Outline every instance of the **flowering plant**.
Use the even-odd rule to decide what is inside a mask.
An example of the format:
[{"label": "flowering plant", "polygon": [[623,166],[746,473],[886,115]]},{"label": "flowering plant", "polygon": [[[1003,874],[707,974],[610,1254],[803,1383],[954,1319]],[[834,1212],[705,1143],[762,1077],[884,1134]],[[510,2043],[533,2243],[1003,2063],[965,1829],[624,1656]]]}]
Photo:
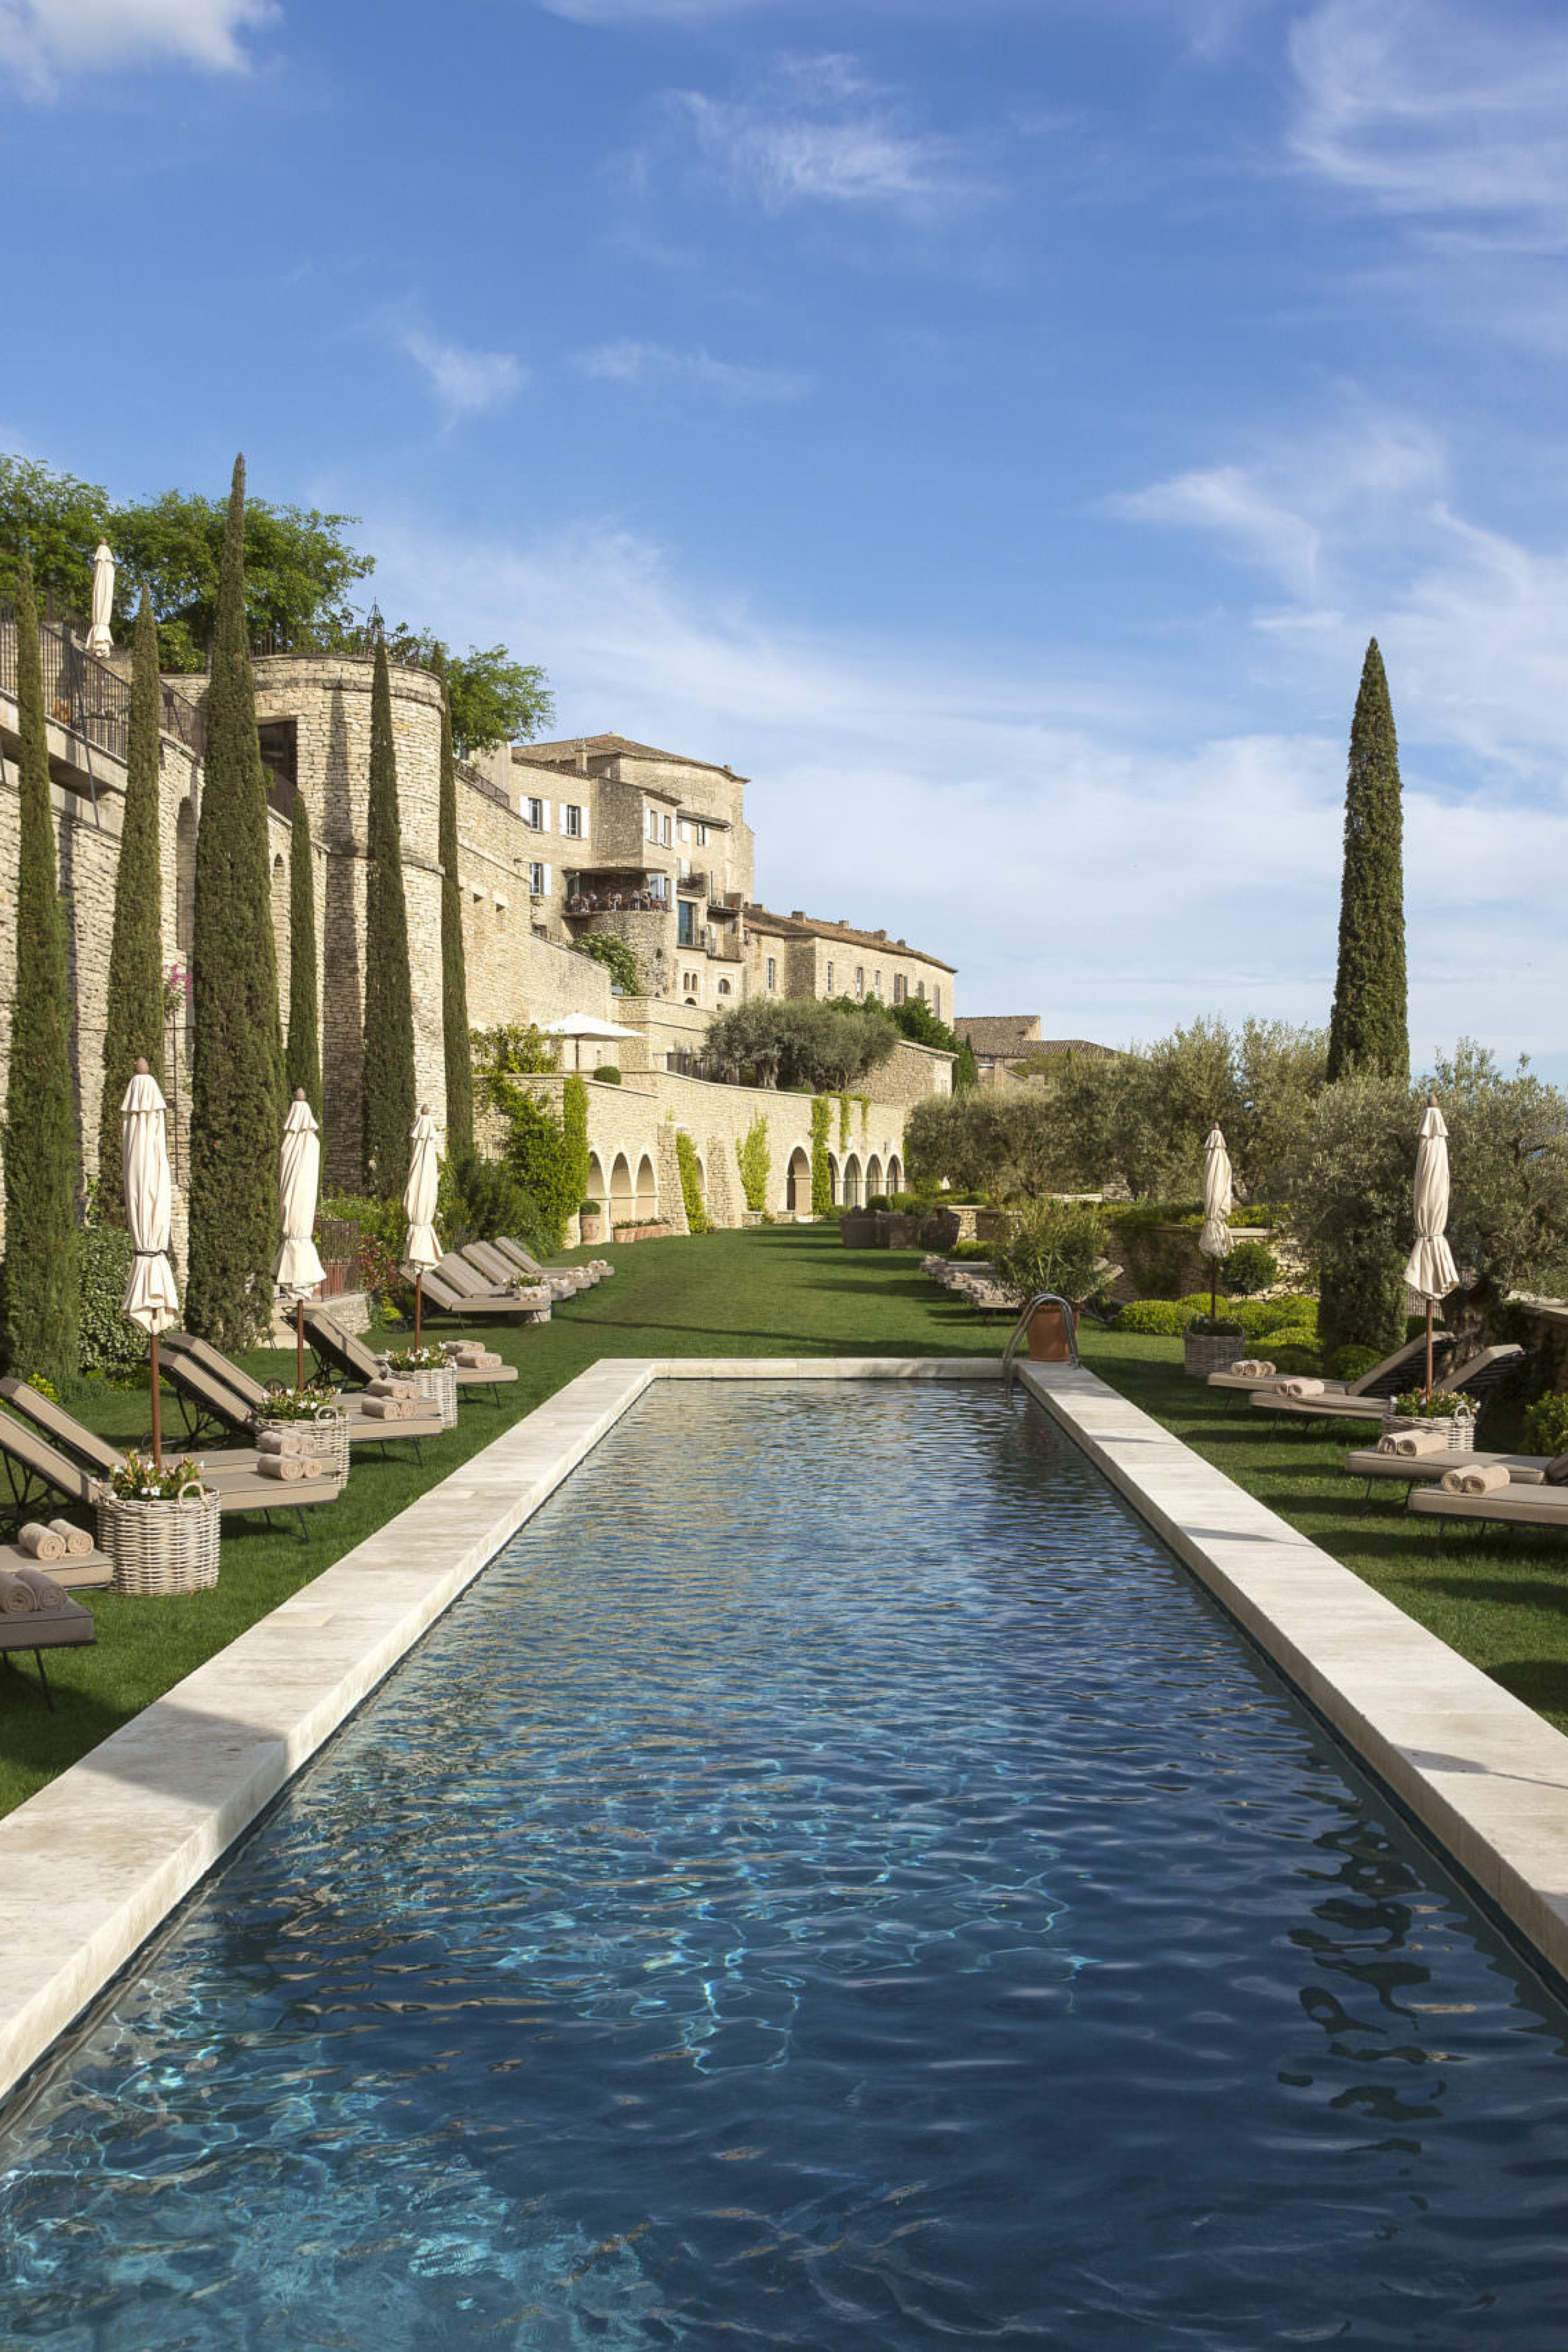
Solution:
[{"label": "flowering plant", "polygon": [[338,1390],[318,1381],[298,1388],[279,1384],[268,1384],[264,1404],[258,1408],[258,1418],[274,1421],[311,1421],[338,1410],[340,1400]]},{"label": "flowering plant", "polygon": [[384,1353],[381,1360],[389,1372],[405,1373],[428,1369],[441,1369],[447,1361],[444,1349],[439,1345],[426,1343],[416,1347],[411,1347]]},{"label": "flowering plant", "polygon": [[109,1474],[105,1483],[110,1495],[121,1500],[158,1499],[184,1499],[187,1495],[199,1498],[203,1492],[203,1464],[188,1457],[164,1463],[160,1472],[151,1454],[143,1454],[132,1450]]},{"label": "flowering plant", "polygon": [[1431,1420],[1441,1419],[1474,1419],[1477,1408],[1474,1400],[1467,1394],[1436,1391],[1429,1399],[1421,1389],[1400,1393],[1395,1402],[1395,1411],[1398,1416],[1409,1419]]}]

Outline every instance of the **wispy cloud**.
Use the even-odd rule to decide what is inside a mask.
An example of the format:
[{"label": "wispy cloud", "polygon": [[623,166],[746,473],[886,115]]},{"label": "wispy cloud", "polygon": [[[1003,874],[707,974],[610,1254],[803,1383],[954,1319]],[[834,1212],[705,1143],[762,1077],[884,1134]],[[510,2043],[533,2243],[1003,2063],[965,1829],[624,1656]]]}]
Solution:
[{"label": "wispy cloud", "polygon": [[7,68],[29,95],[50,96],[60,75],[173,61],[219,71],[239,71],[250,62],[243,37],[274,22],[281,13],[272,0],[0,0],[0,68]]},{"label": "wispy cloud", "polygon": [[1560,20],[1532,24],[1436,0],[1323,0],[1295,25],[1289,42],[1299,101],[1290,141],[1299,161],[1325,179],[1393,213],[1465,227],[1490,243],[1557,245],[1568,230],[1568,147],[1562,128],[1568,103],[1568,30]]},{"label": "wispy cloud", "polygon": [[577,363],[591,377],[631,386],[670,386],[733,402],[749,404],[790,402],[805,396],[811,388],[811,378],[795,372],[770,369],[720,360],[701,348],[685,352],[651,342],[625,338],[582,353]]},{"label": "wispy cloud", "polygon": [[729,100],[689,89],[673,93],[672,101],[707,165],[733,192],[774,214],[802,203],[886,210],[927,218],[990,194],[952,138],[915,127],[897,95],[864,79],[853,59],[837,52],[779,60],[762,89],[746,98]]},{"label": "wispy cloud", "polygon": [[510,402],[528,382],[528,372],[513,353],[479,351],[443,338],[416,321],[403,318],[391,322],[392,340],[424,375],[449,425],[498,409]]}]

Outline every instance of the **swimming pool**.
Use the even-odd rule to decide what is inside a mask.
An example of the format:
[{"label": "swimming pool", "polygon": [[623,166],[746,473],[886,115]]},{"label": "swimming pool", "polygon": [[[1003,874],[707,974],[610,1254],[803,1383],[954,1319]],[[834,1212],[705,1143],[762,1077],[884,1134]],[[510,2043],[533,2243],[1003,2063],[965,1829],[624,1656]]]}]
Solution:
[{"label": "swimming pool", "polygon": [[1568,2095],[1560,2013],[1167,1554],[1041,1412],[994,1391],[755,1385],[654,1389],[323,1756],[111,2004],[0,2144],[8,2336],[66,2347],[519,2346],[1057,2344],[1089,2352],[1328,2342],[1542,2349],[1560,2335]]}]

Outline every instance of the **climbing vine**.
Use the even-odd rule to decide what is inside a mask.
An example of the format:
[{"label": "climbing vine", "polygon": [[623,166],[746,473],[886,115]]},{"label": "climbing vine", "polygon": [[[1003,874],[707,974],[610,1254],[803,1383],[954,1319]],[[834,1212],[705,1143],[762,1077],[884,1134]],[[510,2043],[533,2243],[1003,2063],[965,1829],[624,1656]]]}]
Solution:
[{"label": "climbing vine", "polygon": [[839,1127],[839,1142],[841,1150],[846,1150],[849,1144],[851,1133],[851,1097],[847,1090],[838,1096]]},{"label": "climbing vine", "polygon": [[745,1136],[735,1146],[743,1194],[748,1211],[765,1212],[767,1182],[772,1165],[767,1120],[760,1113],[753,1120]]},{"label": "climbing vine", "polygon": [[693,1235],[710,1233],[713,1228],[704,1205],[701,1185],[701,1170],[694,1146],[686,1132],[678,1130],[676,1144],[682,1193],[689,1229]]},{"label": "climbing vine", "polygon": [[833,1206],[832,1185],[827,1149],[832,1107],[829,1097],[813,1097],[810,1109],[811,1144],[812,1214],[817,1218],[830,1215]]}]

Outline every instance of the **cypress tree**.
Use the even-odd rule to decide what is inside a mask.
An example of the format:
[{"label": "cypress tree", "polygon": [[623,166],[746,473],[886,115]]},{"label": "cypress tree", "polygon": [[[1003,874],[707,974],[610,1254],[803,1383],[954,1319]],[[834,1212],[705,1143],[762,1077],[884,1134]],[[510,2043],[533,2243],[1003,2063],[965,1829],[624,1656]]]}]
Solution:
[{"label": "cypress tree", "polygon": [[288,1095],[301,1087],[318,1123],[321,1116],[322,1089],[320,1043],[318,971],[312,849],[308,809],[302,791],[296,789],[291,823],[290,849],[290,929],[289,994],[285,1076]]},{"label": "cypress tree", "polygon": [[372,1192],[385,1199],[399,1193],[407,1178],[410,1134],[416,1108],[413,1011],[389,672],[384,640],[377,639],[373,679],[369,785],[362,1123],[363,1158]]},{"label": "cypress tree", "polygon": [[[1384,663],[1375,637],[1368,645],[1351,732],[1336,985],[1331,1021],[1327,1074],[1331,1083],[1358,1071],[1409,1081],[1409,1049],[1403,885],[1402,794],[1395,730]],[[1405,1336],[1405,1293],[1401,1257],[1378,1236],[1369,1235],[1324,1260],[1320,1269],[1319,1337],[1326,1353],[1351,1342],[1389,1352]]]},{"label": "cypress tree", "polygon": [[454,747],[443,653],[437,658],[443,687],[440,757],[438,854],[442,868],[441,924],[444,1057],[448,1152],[460,1160],[473,1154],[473,1089],[461,895],[458,873],[458,836]]},{"label": "cypress tree", "polygon": [[1384,668],[1375,637],[1369,643],[1351,732],[1336,986],[1331,1022],[1327,1072],[1331,1082],[1356,1069],[1408,1080],[1409,1057],[1402,853],[1402,802],[1396,737]]},{"label": "cypress tree", "polygon": [[196,845],[192,964],[195,1001],[195,1042],[192,1088],[189,1268],[184,1313],[191,1328],[221,1346],[247,1346],[263,1327],[271,1301],[270,1266],[277,1246],[276,1199],[278,1141],[284,1103],[276,953],[270,910],[270,875],[265,780],[259,754],[247,637],[243,556],[246,468],[236,460],[223,545],[206,709],[205,772]]},{"label": "cypress tree", "polygon": [[163,1037],[164,1024],[159,812],[161,705],[158,639],[150,600],[144,590],[135,626],[127,755],[127,784],[112,921],[100,1118],[98,1178],[100,1212],[110,1223],[123,1223],[121,1102],[139,1056],[161,1087],[164,1076]]},{"label": "cypress tree", "polygon": [[16,600],[20,747],[19,853],[16,906],[16,953],[5,1133],[5,1256],[0,1309],[0,1338],[8,1371],[26,1378],[41,1373],[56,1382],[78,1370],[79,1235],[75,1213],[80,1161],[70,1065],[72,1009],[68,984],[66,927],[59,892],[50,794],[45,698],[31,561],[23,554]]}]

